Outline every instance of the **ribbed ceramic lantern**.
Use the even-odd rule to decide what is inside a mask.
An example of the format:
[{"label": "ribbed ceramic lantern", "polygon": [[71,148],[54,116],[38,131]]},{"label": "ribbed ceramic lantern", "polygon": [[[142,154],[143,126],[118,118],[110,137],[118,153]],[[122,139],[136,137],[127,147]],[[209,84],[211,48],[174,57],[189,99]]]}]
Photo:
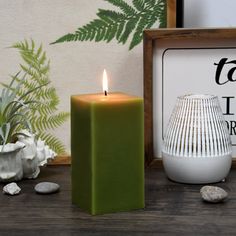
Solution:
[{"label": "ribbed ceramic lantern", "polygon": [[177,102],[168,124],[164,138],[162,151],[163,157],[163,162],[166,173],[169,178],[177,182],[197,184],[218,182],[223,180],[228,174],[231,166],[232,158],[232,148],[229,133],[217,97],[212,95],[186,95],[177,98]]}]

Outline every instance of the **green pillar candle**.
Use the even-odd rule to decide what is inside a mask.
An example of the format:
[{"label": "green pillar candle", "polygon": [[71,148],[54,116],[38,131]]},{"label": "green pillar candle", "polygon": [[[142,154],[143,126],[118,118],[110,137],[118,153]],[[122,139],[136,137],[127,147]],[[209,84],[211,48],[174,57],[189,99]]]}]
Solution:
[{"label": "green pillar candle", "polygon": [[87,211],[93,215],[144,208],[144,126],[143,99],[138,97],[128,95],[121,93],[112,93],[107,96],[102,94],[76,95],[71,97],[71,137],[72,171],[72,203]]}]

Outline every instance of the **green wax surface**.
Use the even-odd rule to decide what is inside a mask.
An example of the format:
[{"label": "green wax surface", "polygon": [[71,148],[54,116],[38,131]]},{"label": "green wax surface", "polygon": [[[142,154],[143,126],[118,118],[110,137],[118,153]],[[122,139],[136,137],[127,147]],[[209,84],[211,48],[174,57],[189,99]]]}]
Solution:
[{"label": "green wax surface", "polygon": [[99,94],[71,96],[71,140],[72,162],[72,202],[82,208],[93,214],[100,214],[119,211],[125,211],[144,207],[144,128],[143,99],[119,93],[116,93],[106,96]]}]

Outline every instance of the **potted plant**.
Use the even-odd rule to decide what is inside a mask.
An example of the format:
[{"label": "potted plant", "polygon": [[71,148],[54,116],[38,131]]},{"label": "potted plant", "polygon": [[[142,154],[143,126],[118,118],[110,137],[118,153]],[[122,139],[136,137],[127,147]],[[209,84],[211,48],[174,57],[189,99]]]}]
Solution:
[{"label": "potted plant", "polygon": [[46,85],[47,83],[41,85],[32,89],[26,90],[23,95],[19,96],[17,95],[25,78],[25,76],[20,80],[22,81],[17,81],[16,86],[14,86],[16,80],[18,80],[20,72],[13,76],[8,87],[3,88],[0,92],[0,182],[17,181],[23,178],[22,156],[23,154],[22,150],[25,146],[24,143],[19,141],[18,138],[20,136],[27,136],[26,132],[20,132],[20,130],[25,129],[31,133],[31,125],[29,122],[27,114],[31,111],[29,110],[32,109],[31,104],[38,102],[31,100],[29,95],[38,89]]}]

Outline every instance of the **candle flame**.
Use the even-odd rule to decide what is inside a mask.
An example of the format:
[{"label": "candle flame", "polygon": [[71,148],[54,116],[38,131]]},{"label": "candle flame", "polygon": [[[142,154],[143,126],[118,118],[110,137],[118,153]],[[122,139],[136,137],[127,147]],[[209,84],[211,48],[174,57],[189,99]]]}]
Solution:
[{"label": "candle flame", "polygon": [[108,80],[106,71],[104,68],[103,75],[103,91],[105,95],[106,96],[107,96],[108,88]]}]

